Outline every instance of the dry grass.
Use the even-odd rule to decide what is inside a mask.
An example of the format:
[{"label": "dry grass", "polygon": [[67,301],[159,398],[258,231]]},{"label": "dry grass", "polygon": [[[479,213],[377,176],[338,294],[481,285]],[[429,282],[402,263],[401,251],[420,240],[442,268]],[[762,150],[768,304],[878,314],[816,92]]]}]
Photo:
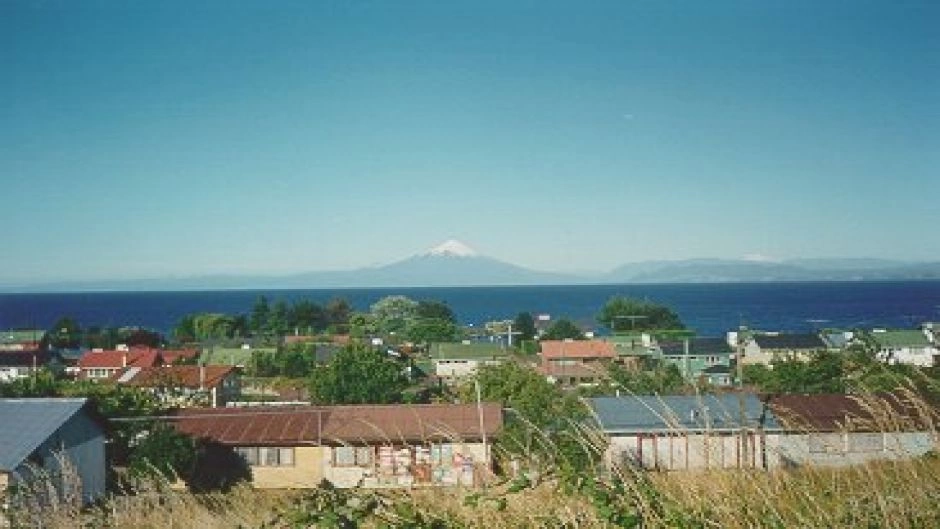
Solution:
[{"label": "dry grass", "polygon": [[[925,458],[913,461],[871,464],[841,469],[807,469],[768,473],[757,471],[718,471],[659,474],[625,481],[622,491],[606,504],[598,503],[589,491],[568,489],[553,481],[516,491],[506,484],[479,491],[464,489],[419,489],[408,491],[344,492],[344,502],[377,497],[377,507],[358,523],[363,527],[459,527],[492,529],[526,527],[690,527],[741,528],[762,527],[929,528],[940,527],[940,458]],[[49,529],[98,528],[144,529],[223,528],[284,529],[298,527],[341,527],[330,521],[299,523],[289,514],[311,493],[258,491],[242,486],[226,494],[193,494],[152,483],[79,514],[71,509],[49,510],[42,518],[41,526]],[[611,523],[610,510],[631,515],[631,523]],[[38,526],[34,521],[21,527]]]}]

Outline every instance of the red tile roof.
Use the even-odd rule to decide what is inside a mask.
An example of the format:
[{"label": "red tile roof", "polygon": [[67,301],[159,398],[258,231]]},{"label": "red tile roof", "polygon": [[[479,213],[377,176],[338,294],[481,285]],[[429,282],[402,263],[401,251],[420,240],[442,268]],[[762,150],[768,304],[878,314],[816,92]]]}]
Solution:
[{"label": "red tile roof", "polygon": [[234,366],[206,366],[201,369],[205,370],[200,374],[200,366],[192,365],[172,365],[143,368],[133,375],[125,369],[125,374],[116,375],[115,379],[124,379],[123,383],[139,387],[178,387],[196,389],[202,387],[209,388],[217,386],[228,376],[236,371]]},{"label": "red tile roof", "polygon": [[614,346],[611,342],[597,340],[567,341],[560,341],[551,340],[540,342],[541,348],[541,354],[543,359],[588,358],[616,358],[617,354]]},{"label": "red tile roof", "polygon": [[94,368],[150,367],[161,365],[162,359],[159,350],[151,349],[144,350],[118,351],[113,350],[88,352],[82,355],[78,362],[78,367],[83,369]]},{"label": "red tile roof", "polygon": [[[269,407],[190,409],[178,411],[173,424],[179,431],[198,438],[209,438],[228,445],[326,445],[391,443],[448,439],[481,439],[480,412],[475,404],[460,405],[450,404],[428,404],[424,405],[392,405]],[[497,403],[482,404],[483,429],[487,436],[495,436],[502,427],[502,407]]]}]

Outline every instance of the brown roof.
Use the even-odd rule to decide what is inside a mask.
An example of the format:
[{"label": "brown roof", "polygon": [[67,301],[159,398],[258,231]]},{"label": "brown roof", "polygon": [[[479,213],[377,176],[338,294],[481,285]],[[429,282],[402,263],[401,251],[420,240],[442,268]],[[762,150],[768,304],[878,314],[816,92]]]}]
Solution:
[{"label": "brown roof", "polygon": [[[423,405],[394,405],[263,407],[179,410],[173,423],[179,431],[195,437],[212,439],[228,445],[319,445],[393,443],[408,441],[425,441],[433,439],[480,439],[480,412],[475,404],[428,404]],[[495,435],[502,426],[502,409],[498,403],[485,403],[481,406],[484,430],[487,436]]]},{"label": "brown roof", "polygon": [[846,429],[856,431],[900,431],[927,428],[936,420],[937,410],[922,403],[915,403],[902,396],[888,394],[860,396],[837,394],[825,394],[809,395],[787,394],[775,396],[769,399],[768,405],[784,427],[792,429],[816,431],[834,431]]},{"label": "brown roof", "polygon": [[235,366],[203,366],[204,372],[200,374],[200,366],[190,365],[174,365],[170,366],[164,366],[143,368],[135,373],[127,370],[116,376],[121,382],[140,387],[162,387],[171,386],[197,389],[201,387],[211,388],[220,384],[224,378],[235,371]]},{"label": "brown roof", "polygon": [[548,341],[541,341],[541,354],[544,359],[587,358],[616,358],[617,354],[613,344],[609,342],[600,340],[568,341],[546,340]]}]

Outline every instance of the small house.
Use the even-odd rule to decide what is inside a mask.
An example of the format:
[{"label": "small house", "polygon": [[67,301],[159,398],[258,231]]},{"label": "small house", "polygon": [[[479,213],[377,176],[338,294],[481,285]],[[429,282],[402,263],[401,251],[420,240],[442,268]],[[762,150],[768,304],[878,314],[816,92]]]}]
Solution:
[{"label": "small house", "polygon": [[541,371],[549,381],[571,386],[582,385],[591,385],[608,378],[608,366],[617,360],[618,356],[614,346],[611,342],[599,340],[546,340],[540,342],[541,350]]},{"label": "small house", "polygon": [[505,361],[508,357],[505,349],[498,343],[477,342],[475,343],[436,343],[431,346],[429,355],[434,367],[434,374],[445,381],[450,383],[455,382],[475,374],[480,367],[488,365],[497,365]]},{"label": "small house", "polygon": [[172,365],[151,367],[128,367],[114,378],[117,383],[149,390],[166,404],[179,407],[200,406],[219,407],[237,399],[240,394],[240,379],[238,370],[231,366]]},{"label": "small house", "polygon": [[622,365],[635,369],[639,369],[643,367],[644,363],[651,359],[660,359],[662,356],[662,352],[655,340],[649,333],[637,333],[635,334],[617,334],[603,338],[603,340],[610,343],[613,347],[616,354],[615,362]]},{"label": "small house", "polygon": [[728,386],[733,382],[730,373],[730,361],[732,354],[732,349],[724,338],[697,337],[686,339],[680,342],[665,342],[660,344],[663,358],[665,362],[676,366],[685,379],[694,382],[703,381],[716,386]]},{"label": "small house", "polygon": [[747,338],[744,348],[742,361],[744,365],[753,364],[771,365],[773,362],[794,359],[806,361],[810,359],[815,352],[827,350],[827,345],[817,334],[760,333],[756,333]]},{"label": "small house", "polygon": [[877,351],[876,356],[880,361],[891,364],[907,364],[922,367],[932,367],[935,363],[935,356],[940,352],[935,344],[930,341],[932,334],[926,330],[890,330],[876,329],[871,332],[871,337],[877,345]]},{"label": "small house", "polygon": [[0,399],[0,498],[10,486],[35,484],[38,479],[46,481],[36,488],[46,494],[54,492],[63,496],[72,495],[80,496],[86,504],[104,495],[106,482],[105,441],[104,424],[85,398],[25,398],[21,399]]},{"label": "small house", "polygon": [[141,368],[158,366],[164,364],[159,350],[149,349],[140,350],[95,350],[84,353],[78,362],[79,377],[83,379],[96,380],[106,380],[111,378],[119,372],[129,367],[136,367]]},{"label": "small house", "polygon": [[172,421],[177,430],[196,438],[208,439],[229,447],[242,456],[250,467],[254,486],[258,488],[313,488],[325,479],[338,487],[385,487],[463,485],[472,486],[480,483],[491,473],[492,457],[491,444],[502,428],[502,407],[498,403],[464,404],[257,407],[180,410]]},{"label": "small house", "polygon": [[0,383],[30,377],[40,369],[51,364],[57,364],[61,366],[61,361],[55,352],[44,350],[15,350],[13,351],[0,351]]},{"label": "small house", "polygon": [[45,331],[36,329],[28,329],[24,330],[14,330],[0,331],[0,352],[9,351],[25,351],[40,349],[40,344],[45,334]]}]

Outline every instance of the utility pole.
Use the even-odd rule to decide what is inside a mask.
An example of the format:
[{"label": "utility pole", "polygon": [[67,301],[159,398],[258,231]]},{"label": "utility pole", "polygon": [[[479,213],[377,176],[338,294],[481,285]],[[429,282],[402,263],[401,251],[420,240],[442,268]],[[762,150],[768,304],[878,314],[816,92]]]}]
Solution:
[{"label": "utility pole", "polygon": [[520,331],[513,332],[512,329],[513,321],[509,320],[506,321],[507,327],[507,347],[512,347],[512,338],[514,334],[522,334],[522,332]]},{"label": "utility pole", "polygon": [[739,328],[736,338],[736,368],[738,383],[738,398],[739,404],[741,441],[742,467],[748,465],[749,455],[747,421],[743,381],[744,332],[746,332],[746,327],[742,325]]}]

